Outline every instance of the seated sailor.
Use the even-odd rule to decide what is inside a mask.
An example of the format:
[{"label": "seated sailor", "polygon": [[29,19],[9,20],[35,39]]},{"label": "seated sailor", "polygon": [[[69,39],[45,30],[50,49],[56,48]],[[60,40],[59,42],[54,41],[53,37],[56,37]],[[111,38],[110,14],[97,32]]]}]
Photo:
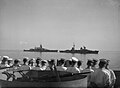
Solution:
[{"label": "seated sailor", "polygon": [[34,70],[41,70],[40,67],[41,67],[40,63],[42,61],[40,59],[36,59],[36,66],[31,69]]},{"label": "seated sailor", "polygon": [[81,73],[83,69],[81,66],[82,66],[82,61],[80,60],[79,59],[77,63],[77,67],[80,71]]},{"label": "seated sailor", "polygon": [[46,69],[46,70],[50,70],[53,71],[54,70],[55,60],[53,59],[49,60],[48,61],[48,65]]},{"label": "seated sailor", "polygon": [[65,59],[61,58],[60,60],[57,60],[57,66],[56,67],[57,71],[66,71],[67,69],[67,67],[64,67],[64,65]]},{"label": "seated sailor", "polygon": [[91,68],[93,64],[93,61],[89,59],[87,62],[87,67],[86,68],[81,71],[83,72],[93,72],[95,71]]},{"label": "seated sailor", "polygon": [[42,70],[46,70],[47,66],[46,63],[47,65],[47,61],[46,60],[42,60],[41,62],[41,66],[40,69]]},{"label": "seated sailor", "polygon": [[30,59],[28,62],[28,64],[30,67],[31,70],[34,66],[35,68],[35,58]]},{"label": "seated sailor", "polygon": [[9,58],[8,56],[3,56],[2,59],[0,66],[1,68],[8,67],[9,67],[8,62],[7,62]]},{"label": "seated sailor", "polygon": [[8,58],[8,63],[9,67],[12,67],[13,65],[13,59],[12,58]]},{"label": "seated sailor", "polygon": [[23,60],[23,64],[17,69],[22,70],[30,70],[30,66],[28,64],[28,60],[29,58],[28,57],[24,57]]},{"label": "seated sailor", "polygon": [[69,60],[69,65],[71,66],[67,67],[67,71],[66,69],[67,72],[76,73],[80,73],[80,70],[75,66],[78,60],[78,59],[74,57],[74,58],[71,59],[73,60]]}]

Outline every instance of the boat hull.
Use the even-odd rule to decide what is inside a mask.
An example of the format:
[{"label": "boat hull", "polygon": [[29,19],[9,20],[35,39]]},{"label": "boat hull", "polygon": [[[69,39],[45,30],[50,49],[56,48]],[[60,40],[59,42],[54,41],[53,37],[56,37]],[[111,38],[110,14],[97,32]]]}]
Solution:
[{"label": "boat hull", "polygon": [[50,88],[87,88],[87,77],[84,77],[86,78],[71,81],[57,82],[26,82],[12,81],[0,80],[0,87],[3,88],[18,88],[16,87],[22,88],[20,87],[25,88],[29,88],[27,87],[32,88],[36,88],[34,87],[41,88],[45,88],[43,87]]}]

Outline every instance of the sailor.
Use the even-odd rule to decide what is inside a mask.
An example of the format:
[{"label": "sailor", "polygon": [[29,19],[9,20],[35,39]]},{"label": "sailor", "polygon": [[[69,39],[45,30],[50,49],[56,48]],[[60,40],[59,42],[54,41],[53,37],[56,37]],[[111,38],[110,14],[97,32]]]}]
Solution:
[{"label": "sailor", "polygon": [[28,57],[24,57],[23,59],[23,63],[19,68],[19,70],[30,70],[30,65],[29,67],[28,62],[29,58]]},{"label": "sailor", "polygon": [[111,82],[110,81],[110,76],[106,70],[105,67],[107,63],[108,62],[104,59],[100,59],[99,66],[99,68],[92,73],[91,74],[89,81],[90,81],[90,86],[93,88],[108,88]]},{"label": "sailor", "polygon": [[9,67],[12,67],[13,63],[12,64],[13,60],[12,58],[8,58],[8,63]]},{"label": "sailor", "polygon": [[78,60],[76,57],[72,57],[71,61],[70,59],[69,62],[70,67],[67,67],[67,71],[66,69],[67,72],[76,73],[80,73],[80,71],[76,66],[76,64]]},{"label": "sailor", "polygon": [[41,70],[40,67],[41,65],[40,64],[41,60],[40,59],[36,59],[36,66],[31,69],[34,70]]},{"label": "sailor", "polygon": [[89,88],[90,84],[90,77],[93,71],[94,73],[94,71],[95,70],[91,69],[93,62],[92,60],[88,59],[87,63],[87,67],[81,71],[83,72],[81,73],[87,73],[87,85]]},{"label": "sailor", "polygon": [[78,60],[77,65],[77,69],[78,67],[81,73],[83,69],[81,66],[82,66],[82,61],[80,60]]},{"label": "sailor", "polygon": [[50,70],[53,71],[54,70],[55,60],[53,59],[49,60],[48,61],[47,59],[48,63],[46,70]]},{"label": "sailor", "polygon": [[70,67],[70,63],[72,63],[70,58],[69,60],[65,60],[64,67]]},{"label": "sailor", "polygon": [[105,68],[107,69],[110,75],[111,85],[110,83],[110,88],[114,88],[114,83],[115,85],[116,78],[115,74],[113,70],[109,68],[109,64],[110,60],[107,60],[107,63]]},{"label": "sailor", "polygon": [[61,59],[57,61],[57,67],[56,65],[57,71],[66,71],[67,67],[64,67],[65,59],[61,58]]},{"label": "sailor", "polygon": [[47,60],[43,60],[41,61],[41,65],[40,69],[42,70],[46,70],[47,66],[46,63],[47,65]]},{"label": "sailor", "polygon": [[2,59],[0,66],[1,68],[8,67],[9,67],[8,62],[7,62],[9,58],[8,56],[3,56]]},{"label": "sailor", "polygon": [[93,72],[95,71],[91,68],[93,64],[93,61],[89,59],[88,59],[87,63],[87,67],[81,71],[84,72]]},{"label": "sailor", "polygon": [[10,67],[13,67],[6,70],[9,71],[18,71],[18,69],[21,65],[20,64],[20,60],[19,59],[15,59],[13,65]]},{"label": "sailor", "polygon": [[95,71],[98,67],[96,66],[98,62],[98,60],[96,59],[91,60],[93,61],[92,69]]},{"label": "sailor", "polygon": [[28,62],[28,64],[30,67],[31,70],[34,66],[35,68],[35,58],[30,59]]}]

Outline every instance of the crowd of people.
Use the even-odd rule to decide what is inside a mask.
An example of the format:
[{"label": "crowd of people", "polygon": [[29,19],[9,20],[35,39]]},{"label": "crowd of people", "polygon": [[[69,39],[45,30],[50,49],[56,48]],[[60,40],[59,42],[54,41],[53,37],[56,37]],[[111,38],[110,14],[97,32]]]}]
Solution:
[{"label": "crowd of people", "polygon": [[65,60],[64,58],[58,59],[60,60],[55,61],[55,59],[48,60],[44,60],[39,57],[35,59],[36,58],[29,59],[28,57],[24,57],[22,61],[22,62],[21,64],[21,60],[17,59],[13,60],[14,59],[7,57],[9,56],[5,56],[1,57],[2,59],[0,63],[0,68],[8,67],[10,71],[11,70],[43,70],[41,71],[46,70],[50,70],[52,71],[56,69],[58,71],[64,71],[73,73],[90,73],[88,74],[87,74],[88,86],[89,87],[93,87],[91,88],[95,87],[93,88],[100,87],[113,88],[115,83],[116,77],[112,69],[109,68],[109,66],[110,60],[104,59],[88,59],[86,64],[86,68],[82,68],[82,62],[84,61],[79,60],[75,57],[70,58],[72,59]]}]

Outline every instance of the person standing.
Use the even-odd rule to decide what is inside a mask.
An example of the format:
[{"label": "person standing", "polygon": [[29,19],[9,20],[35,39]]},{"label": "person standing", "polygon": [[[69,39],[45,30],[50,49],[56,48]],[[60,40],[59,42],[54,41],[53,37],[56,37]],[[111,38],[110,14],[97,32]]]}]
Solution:
[{"label": "person standing", "polygon": [[104,59],[100,59],[99,66],[99,68],[92,73],[91,74],[89,81],[90,79],[90,87],[95,88],[109,88],[111,83],[110,80],[110,75],[105,68],[105,67],[107,63],[108,62]]},{"label": "person standing", "polygon": [[110,83],[110,88],[114,88],[114,83],[115,85],[116,78],[115,74],[113,70],[109,68],[109,64],[110,60],[107,60],[107,63],[105,67],[108,71],[110,75],[111,85]]},{"label": "person standing", "polygon": [[95,71],[98,67],[96,66],[98,62],[98,60],[96,59],[91,60],[93,61],[92,69]]}]

